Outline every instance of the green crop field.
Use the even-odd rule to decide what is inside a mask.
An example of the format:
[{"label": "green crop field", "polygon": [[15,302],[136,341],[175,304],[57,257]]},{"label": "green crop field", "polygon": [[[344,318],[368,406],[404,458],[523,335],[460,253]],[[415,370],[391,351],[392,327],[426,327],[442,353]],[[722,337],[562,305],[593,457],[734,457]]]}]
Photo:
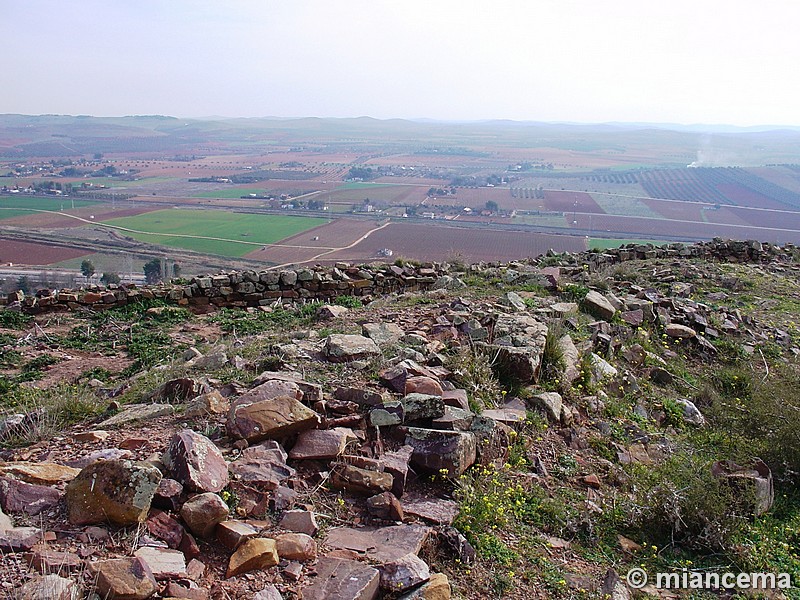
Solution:
[{"label": "green crop field", "polygon": [[303,231],[325,224],[329,220],[318,218],[236,213],[218,210],[191,210],[169,209],[105,221],[109,225],[135,230],[136,232],[125,231],[121,232],[140,241],[216,255],[240,257],[266,244],[274,243]]},{"label": "green crop field", "polygon": [[83,200],[74,200],[70,198],[28,197],[13,197],[2,196],[0,199],[0,219],[4,219],[31,214],[35,210],[58,211],[90,205],[97,203]]}]

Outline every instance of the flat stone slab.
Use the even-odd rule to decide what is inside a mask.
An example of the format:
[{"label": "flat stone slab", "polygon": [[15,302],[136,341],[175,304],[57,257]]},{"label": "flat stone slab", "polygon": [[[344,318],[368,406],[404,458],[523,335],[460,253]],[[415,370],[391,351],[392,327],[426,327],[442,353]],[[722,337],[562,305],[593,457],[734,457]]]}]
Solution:
[{"label": "flat stone slab", "polygon": [[432,499],[420,498],[412,499],[406,498],[403,502],[404,515],[412,516],[421,518],[436,524],[451,525],[458,514],[459,509],[458,505],[455,501],[443,499]]},{"label": "flat stone slab", "polygon": [[149,420],[159,417],[173,414],[175,409],[172,405],[166,404],[141,404],[127,407],[126,409],[104,421],[97,426],[99,428],[113,427],[144,420]]},{"label": "flat stone slab", "polygon": [[397,525],[379,528],[359,528],[341,527],[330,530],[322,545],[332,548],[354,551],[379,564],[396,560],[410,553],[418,554],[431,532],[431,528],[419,525]]},{"label": "flat stone slab", "polygon": [[157,580],[162,579],[171,579],[187,577],[186,565],[184,555],[181,551],[154,547],[142,547],[135,551],[134,555],[142,559],[150,568],[154,576]]},{"label": "flat stone slab", "polygon": [[58,483],[67,482],[75,478],[81,470],[79,469],[54,463],[37,463],[21,461],[19,462],[10,462],[0,465],[0,475],[8,475],[21,480],[27,483],[42,485],[54,485]]},{"label": "flat stone slab", "polygon": [[380,581],[380,575],[378,570],[358,561],[329,557],[322,557],[316,565],[317,576],[313,584],[303,590],[303,599],[308,600],[373,600],[378,596]]}]

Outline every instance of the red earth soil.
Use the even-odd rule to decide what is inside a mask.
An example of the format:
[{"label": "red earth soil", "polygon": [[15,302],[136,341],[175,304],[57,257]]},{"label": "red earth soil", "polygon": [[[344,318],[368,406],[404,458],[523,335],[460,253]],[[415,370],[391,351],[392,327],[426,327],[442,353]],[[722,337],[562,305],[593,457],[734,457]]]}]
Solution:
[{"label": "red earth soil", "polygon": [[787,229],[795,229],[800,230],[800,213],[796,212],[765,211],[731,207],[732,212],[751,225],[761,227]]},{"label": "red earth soil", "polygon": [[761,228],[698,222],[688,222],[677,220],[664,220],[605,215],[577,215],[578,228],[589,230],[592,237],[596,234],[607,235],[611,233],[623,238],[635,234],[646,236],[672,236],[682,239],[709,239],[716,237],[745,240],[750,239],[783,243],[787,242],[800,243],[800,230],[780,231],[768,228]]},{"label": "red earth soil", "polygon": [[605,212],[589,194],[583,192],[551,191],[544,191],[545,199],[545,207],[551,211],[565,212],[565,213],[574,211],[588,213],[605,214]]},{"label": "red earth soil", "polygon": [[722,193],[738,206],[772,209],[786,209],[787,206],[777,201],[771,199],[758,193],[744,188],[735,184],[718,184],[716,187],[718,191]]},{"label": "red earth soil", "polygon": [[505,261],[537,256],[550,250],[578,252],[586,248],[585,238],[565,235],[554,235],[537,233],[449,227],[439,224],[392,223],[387,227],[374,233],[351,249],[336,252],[326,257],[335,260],[377,260],[379,249],[387,248],[393,250],[393,256],[419,260],[444,260],[457,256],[471,262],[482,261]]},{"label": "red earth soil", "polygon": [[[79,220],[71,218],[63,214],[52,212],[54,213],[32,213],[27,215],[6,219],[0,222],[4,225],[10,225],[26,227],[51,228],[65,228],[78,227],[87,224]],[[145,206],[133,208],[121,208],[113,211],[110,205],[85,206],[71,211],[67,213],[89,220],[93,214],[95,221],[100,221],[130,216],[134,216],[162,208],[158,207]]]},{"label": "red earth soil", "polygon": [[29,265],[47,265],[88,255],[89,251],[35,243],[12,240],[0,239],[0,264]]}]

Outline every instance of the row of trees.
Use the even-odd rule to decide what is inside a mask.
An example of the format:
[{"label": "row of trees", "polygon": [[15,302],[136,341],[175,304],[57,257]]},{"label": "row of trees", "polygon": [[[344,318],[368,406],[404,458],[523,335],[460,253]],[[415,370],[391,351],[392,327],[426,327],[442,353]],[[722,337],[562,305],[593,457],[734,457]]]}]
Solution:
[{"label": "row of trees", "polygon": [[[163,259],[154,258],[144,264],[143,268],[145,279],[148,284],[154,284],[160,282],[166,277],[172,277],[176,278],[180,277],[181,272],[181,268],[179,264]],[[81,262],[80,269],[85,278],[90,278],[96,274],[96,267],[90,259],[85,259]],[[104,285],[120,283],[121,279],[117,272],[107,271],[102,274],[100,280]]]}]

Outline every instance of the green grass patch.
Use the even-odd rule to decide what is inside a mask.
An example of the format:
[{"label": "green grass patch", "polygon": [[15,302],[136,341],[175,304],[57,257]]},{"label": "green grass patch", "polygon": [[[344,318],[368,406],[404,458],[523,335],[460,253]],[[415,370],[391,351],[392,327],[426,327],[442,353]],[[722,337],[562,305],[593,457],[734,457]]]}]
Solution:
[{"label": "green grass patch", "polygon": [[250,194],[263,194],[267,193],[266,188],[262,189],[258,189],[250,187],[235,187],[233,188],[228,188],[192,194],[193,197],[202,198],[237,199]]},{"label": "green grass patch", "polygon": [[59,212],[59,211],[91,205],[96,203],[83,200],[75,200],[71,198],[25,197],[6,197],[0,197],[0,219],[7,219],[20,216],[28,215],[37,210],[52,211]]},{"label": "green grass patch", "polygon": [[[328,223],[326,219],[276,215],[258,215],[212,210],[207,211],[168,209],[130,217],[108,220],[107,224],[136,230],[144,233],[122,232],[140,241],[225,256],[240,257],[256,249],[261,245],[270,244],[304,231]],[[174,236],[199,236],[195,237],[178,237]]]},{"label": "green grass patch", "polygon": [[628,244],[653,244],[658,246],[671,243],[670,241],[662,240],[625,239],[609,238],[591,238],[589,242],[589,249],[597,249],[602,250],[616,248]]}]

